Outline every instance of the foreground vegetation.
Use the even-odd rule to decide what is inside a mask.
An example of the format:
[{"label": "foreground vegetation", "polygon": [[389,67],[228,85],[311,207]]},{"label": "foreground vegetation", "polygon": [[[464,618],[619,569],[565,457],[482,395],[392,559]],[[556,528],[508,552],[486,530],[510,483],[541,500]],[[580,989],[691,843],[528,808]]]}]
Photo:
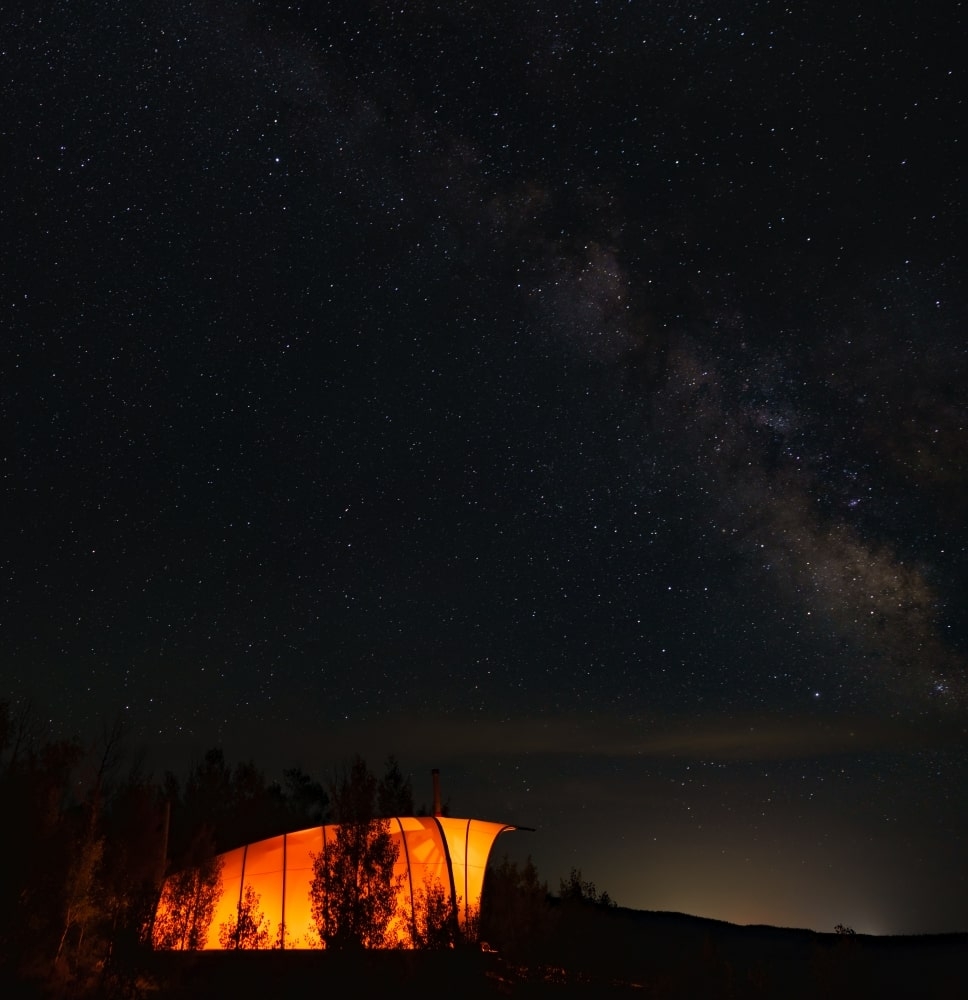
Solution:
[{"label": "foreground vegetation", "polygon": [[[361,995],[389,987],[437,983],[470,996],[629,993],[651,997],[960,997],[968,994],[968,935],[886,938],[767,928],[744,928],[703,918],[625,910],[574,869],[552,892],[532,864],[500,860],[488,869],[477,923],[460,931],[444,899],[428,895],[415,929],[417,951],[362,951],[380,939],[387,915],[378,892],[362,906],[360,884],[394,892],[380,817],[415,814],[412,789],[392,758],[378,780],[359,757],[327,787],[299,769],[288,770],[280,782],[269,782],[252,762],[231,764],[214,748],[182,778],[167,772],[158,780],[143,769],[119,726],[106,729],[96,747],[86,751],[75,742],[49,740],[29,708],[0,703],[0,796],[7,820],[0,871],[0,995],[7,997],[205,997],[230,994],[301,997],[324,982]],[[166,876],[174,872],[204,872],[218,853],[243,843],[332,820],[347,824],[347,836],[315,862],[320,904],[316,916],[323,951],[253,951],[272,943],[271,930],[255,917],[257,900],[241,900],[237,921],[216,930],[224,952],[198,952],[203,939],[190,921],[159,928],[154,921]],[[186,878],[185,897],[200,898],[199,887]],[[158,952],[152,942],[184,950]]]},{"label": "foreground vegetation", "polygon": [[[252,761],[228,764],[221,749],[213,748],[181,778],[169,772],[158,779],[145,770],[120,725],[106,728],[96,746],[86,750],[73,740],[50,740],[30,706],[0,702],[0,792],[7,816],[5,850],[0,867],[0,977],[57,995],[131,995],[152,986],[156,950],[198,951],[213,934],[223,949],[238,951],[282,946],[283,941],[260,913],[258,895],[250,888],[240,899],[235,919],[215,928],[211,919],[220,880],[220,852],[284,832],[336,821],[340,827],[316,858],[311,898],[319,948],[350,952],[402,943],[389,934],[400,886],[394,868],[397,858],[385,817],[416,814],[411,784],[392,757],[379,780],[358,756],[326,786],[298,768],[286,770],[280,782],[269,782]],[[405,945],[429,951],[476,945],[482,928],[501,945],[511,940],[501,928],[512,927],[515,940],[539,940],[539,913],[549,895],[530,864],[521,871],[506,863],[493,872],[489,906],[463,927],[442,885],[420,886]],[[565,895],[605,903],[575,872]]]}]

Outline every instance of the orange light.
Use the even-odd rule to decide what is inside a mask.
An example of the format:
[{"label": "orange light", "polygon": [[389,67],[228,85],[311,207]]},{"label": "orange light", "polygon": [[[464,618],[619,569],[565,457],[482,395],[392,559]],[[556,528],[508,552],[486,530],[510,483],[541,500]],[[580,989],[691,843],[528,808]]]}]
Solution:
[{"label": "orange light", "polygon": [[[259,918],[267,917],[271,946],[300,949],[322,946],[311,914],[310,889],[313,878],[313,854],[319,854],[338,827],[332,824],[273,837],[220,855],[214,870],[217,901],[205,934],[199,937],[202,949],[220,949],[219,932],[223,925],[234,927],[245,895],[249,886],[258,898]],[[498,835],[516,827],[487,821],[434,816],[389,819],[390,835],[398,850],[394,871],[400,883],[396,918],[391,926],[391,937],[404,947],[412,946],[418,906],[430,888],[439,886],[454,913],[463,932],[478,910],[489,853]],[[155,947],[167,947],[159,931],[174,919],[169,893],[164,891],[156,915]],[[174,875],[166,881],[166,889],[173,884]]]}]

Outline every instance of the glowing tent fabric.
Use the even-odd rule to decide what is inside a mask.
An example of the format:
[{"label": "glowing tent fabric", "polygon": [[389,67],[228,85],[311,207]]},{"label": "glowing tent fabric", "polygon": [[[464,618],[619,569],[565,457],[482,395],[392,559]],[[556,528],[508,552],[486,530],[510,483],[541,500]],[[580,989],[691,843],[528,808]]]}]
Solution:
[{"label": "glowing tent fabric", "polygon": [[[215,860],[212,897],[214,904],[206,909],[203,925],[191,944],[184,935],[164,938],[158,929],[171,923],[169,894],[164,892],[158,909],[154,942],[156,947],[220,949],[220,929],[237,925],[246,900],[257,900],[257,923],[269,931],[253,947],[311,948],[320,946],[311,910],[310,890],[314,873],[313,856],[320,853],[337,828],[334,824],[277,836],[227,852]],[[391,837],[397,849],[394,873],[400,883],[395,921],[390,937],[405,946],[411,939],[410,932],[421,895],[433,886],[441,887],[463,930],[479,906],[484,874],[491,849],[497,836],[516,827],[480,820],[432,816],[424,817],[396,817],[389,820]],[[184,874],[171,876],[165,886]]]}]

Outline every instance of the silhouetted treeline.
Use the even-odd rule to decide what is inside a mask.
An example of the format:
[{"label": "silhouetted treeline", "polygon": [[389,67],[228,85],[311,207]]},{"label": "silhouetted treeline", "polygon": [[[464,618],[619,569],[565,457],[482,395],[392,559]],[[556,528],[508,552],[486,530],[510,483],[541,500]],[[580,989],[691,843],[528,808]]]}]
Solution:
[{"label": "silhouetted treeline", "polygon": [[171,771],[165,773],[162,784],[162,796],[171,806],[169,855],[174,869],[196,863],[199,858],[272,836],[283,830],[294,830],[323,824],[330,818],[329,797],[322,784],[299,768],[286,769],[281,782],[269,782],[252,760],[229,765],[221,748],[211,748],[181,782]]},{"label": "silhouetted treeline", "polygon": [[[326,784],[297,767],[285,771],[280,781],[269,781],[252,761],[230,763],[218,747],[210,750],[182,776],[149,773],[119,724],[105,728],[94,746],[49,737],[31,706],[0,701],[0,800],[4,822],[0,871],[0,997],[72,997],[205,996],[238,991],[232,984],[261,977],[277,996],[297,995],[296,984],[353,974],[357,985],[425,979],[431,956],[400,962],[389,952],[352,962],[356,945],[380,938],[351,904],[319,912],[320,939],[328,952],[251,952],[272,942],[274,931],[259,919],[257,893],[242,899],[236,920],[218,929],[225,953],[200,966],[184,953],[153,952],[154,925],[165,878],[206,868],[219,852],[261,839],[331,821],[347,823],[415,813],[411,783],[393,757],[378,780],[359,757]],[[465,995],[631,992],[657,997],[961,996],[966,995],[965,935],[896,939],[865,938],[839,926],[837,934],[740,927],[700,918],[624,910],[574,868],[552,893],[529,858],[523,865],[504,858],[488,867],[477,925],[459,930],[442,887],[425,886],[410,943],[440,955],[439,966],[450,976],[460,969],[473,980],[457,984]],[[378,821],[367,836],[351,838],[317,861],[317,878],[328,894],[334,886],[355,884],[344,866],[351,857],[358,871],[392,872]],[[177,947],[198,949],[205,939],[188,924]],[[451,961],[470,943],[466,961]]]},{"label": "silhouetted treeline", "polygon": [[161,787],[144,772],[137,757],[129,751],[121,725],[106,728],[96,746],[86,750],[75,740],[45,740],[41,721],[29,704],[0,703],[0,800],[3,804],[3,853],[0,865],[0,973],[5,981],[32,981],[62,995],[94,989],[95,979],[103,982],[141,948],[157,902],[157,888],[165,872],[163,793]]},{"label": "silhouetted treeline", "polygon": [[[345,787],[335,775],[328,792],[322,781],[296,767],[285,770],[280,781],[270,781],[252,760],[230,763],[220,748],[212,748],[181,777],[168,771],[159,778],[148,772],[120,723],[105,728],[94,747],[83,747],[77,739],[52,740],[31,705],[0,700],[0,794],[5,822],[0,870],[0,983],[32,983],[37,990],[60,995],[129,995],[144,984],[143,967],[152,949],[152,928],[163,883],[170,874],[204,865],[221,852],[284,832],[317,826],[333,819],[330,792]],[[412,784],[391,756],[381,780],[373,779],[372,811],[380,816],[413,814]]]},{"label": "silhouetted treeline", "polygon": [[560,879],[558,895],[551,893],[546,882],[542,882],[530,856],[522,866],[505,858],[490,865],[485,878],[480,917],[480,940],[513,964],[527,966],[532,974],[537,970],[563,966],[572,967],[603,925],[601,913],[614,909],[615,905],[606,891],[600,891],[592,881],[584,879],[581,870],[573,868],[567,879]]}]

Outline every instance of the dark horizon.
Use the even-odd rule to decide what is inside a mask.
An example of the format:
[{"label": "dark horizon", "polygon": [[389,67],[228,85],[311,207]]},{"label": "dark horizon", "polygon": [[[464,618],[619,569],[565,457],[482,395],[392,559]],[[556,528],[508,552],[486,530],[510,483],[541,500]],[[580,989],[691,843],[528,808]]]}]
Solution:
[{"label": "dark horizon", "polygon": [[[581,746],[599,731],[574,719],[525,725],[502,722],[487,730],[479,719],[464,728],[463,741],[470,748],[458,755],[436,752],[443,736],[454,737],[454,732],[425,730],[422,742],[411,739],[411,755],[400,755],[403,731],[417,732],[416,719],[383,719],[377,727],[334,725],[325,739],[289,740],[285,754],[267,745],[262,753],[251,750],[251,739],[226,729],[221,740],[181,747],[181,758],[164,757],[164,749],[125,737],[125,754],[157,779],[170,770],[182,781],[210,748],[222,749],[229,767],[252,761],[269,782],[280,780],[286,767],[299,767],[328,787],[354,755],[342,749],[368,740],[375,753],[362,755],[376,770],[393,755],[412,784],[416,813],[433,811],[432,769],[440,769],[443,801],[448,815],[505,822],[520,828],[498,837],[490,858],[495,864],[505,856],[521,866],[530,858],[553,895],[573,868],[590,878],[621,907],[640,912],[675,913],[742,926],[765,926],[832,934],[837,923],[850,926],[860,935],[884,936],[965,933],[966,927],[923,922],[923,909],[895,917],[876,908],[877,888],[866,872],[854,871],[846,885],[840,881],[851,860],[849,848],[827,858],[838,863],[822,883],[800,881],[804,895],[788,901],[768,889],[776,869],[757,861],[765,855],[755,836],[748,844],[734,837],[716,845],[743,863],[729,883],[703,882],[703,868],[695,871],[697,840],[681,842],[682,826],[647,815],[627,798],[628,774],[602,774],[618,757],[641,758],[648,745],[636,746],[628,734],[613,729],[604,746]],[[660,776],[679,786],[678,776],[709,766],[699,759],[715,748],[725,769],[765,795],[763,763],[781,779],[804,767],[805,743],[819,756],[809,764],[843,775],[861,750],[896,767],[904,762],[903,747],[912,755],[955,738],[956,734],[869,722],[866,734],[854,719],[855,730],[838,733],[819,721],[798,733],[788,730],[762,734],[754,762],[746,759],[743,739],[732,732],[695,731],[685,738],[677,730],[652,741],[651,753],[639,765],[656,787]],[[562,761],[571,767],[570,784],[581,788],[584,807],[572,812],[559,801]],[[638,889],[641,872],[628,870],[630,849],[642,844],[645,885]],[[638,841],[628,845],[627,831],[634,823],[653,822]],[[767,752],[772,740],[790,755],[784,760]],[[480,744],[502,741],[503,752],[485,752]],[[672,855],[683,866],[666,870],[660,863]],[[525,788],[518,784],[523,765],[532,776]],[[719,858],[700,859],[713,873]],[[79,767],[79,790],[85,788],[85,766]],[[609,819],[621,833],[609,841]],[[567,743],[568,751],[548,747]],[[843,822],[843,805],[835,815]],[[92,732],[89,747],[99,738]]]}]

